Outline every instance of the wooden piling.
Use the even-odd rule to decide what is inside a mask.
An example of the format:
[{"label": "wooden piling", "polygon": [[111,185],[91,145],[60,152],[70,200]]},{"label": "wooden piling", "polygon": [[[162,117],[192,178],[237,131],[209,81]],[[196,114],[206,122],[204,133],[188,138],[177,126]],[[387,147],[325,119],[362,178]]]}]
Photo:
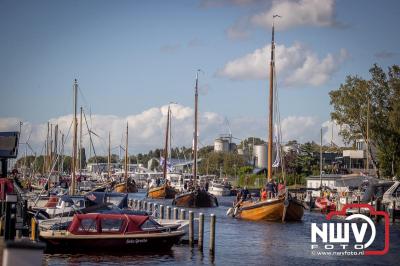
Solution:
[{"label": "wooden piling", "polygon": [[198,246],[199,250],[203,250],[204,228],[204,215],[203,213],[199,213],[199,224],[198,241]]},{"label": "wooden piling", "polygon": [[192,246],[194,245],[194,215],[193,211],[189,211],[189,245]]},{"label": "wooden piling", "polygon": [[392,207],[392,223],[395,223],[396,215],[396,202],[397,201],[393,200]]},{"label": "wooden piling", "polygon": [[148,210],[148,204],[145,200],[144,203],[143,210],[147,212]]},{"label": "wooden piling", "polygon": [[216,218],[215,214],[211,214],[210,217],[210,247],[209,249],[211,254],[214,254],[215,252],[215,232],[216,222]]},{"label": "wooden piling", "polygon": [[166,209],[167,211],[167,219],[171,219],[171,207],[169,206],[168,205]]},{"label": "wooden piling", "polygon": [[165,218],[164,211],[164,205],[160,205],[159,208],[159,215],[160,219],[164,219]]},{"label": "wooden piling", "polygon": [[178,219],[178,208],[175,207],[173,210],[173,219],[176,220]]},{"label": "wooden piling", "polygon": [[159,205],[156,203],[154,203],[153,208],[154,206],[154,211],[153,211],[157,217],[161,217],[159,215]]},{"label": "wooden piling", "polygon": [[181,209],[180,216],[180,220],[185,220],[186,218],[186,210],[185,209]]},{"label": "wooden piling", "polygon": [[[380,198],[376,198],[375,203],[375,209],[376,211],[380,211],[381,209],[381,202]],[[380,215],[375,215],[375,219],[377,223],[379,223],[380,217]]]}]

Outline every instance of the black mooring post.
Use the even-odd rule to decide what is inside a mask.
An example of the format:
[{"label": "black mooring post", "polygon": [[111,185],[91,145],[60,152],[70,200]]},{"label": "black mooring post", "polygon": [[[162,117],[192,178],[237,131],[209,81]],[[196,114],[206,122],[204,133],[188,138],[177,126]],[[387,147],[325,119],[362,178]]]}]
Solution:
[{"label": "black mooring post", "polygon": [[2,178],[6,178],[7,176],[7,159],[5,158],[1,158],[1,167],[2,171],[1,172],[1,176]]},{"label": "black mooring post", "polygon": [[16,233],[16,212],[17,194],[7,194],[6,197],[6,207],[5,224],[4,239],[7,240],[14,240]]}]

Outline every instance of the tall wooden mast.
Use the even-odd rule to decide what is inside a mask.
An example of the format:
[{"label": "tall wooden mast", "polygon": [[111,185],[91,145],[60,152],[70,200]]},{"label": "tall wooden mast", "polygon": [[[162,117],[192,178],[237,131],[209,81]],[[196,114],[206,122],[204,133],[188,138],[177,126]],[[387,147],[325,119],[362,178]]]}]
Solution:
[{"label": "tall wooden mast", "polygon": [[129,180],[128,179],[128,123],[127,121],[126,132],[126,136],[125,153],[125,168],[124,166],[125,174],[125,181]]},{"label": "tall wooden mast", "polygon": [[273,22],[272,29],[271,54],[270,68],[270,72],[269,97],[269,113],[268,134],[268,180],[272,180],[272,165],[273,143],[273,109],[274,99],[273,101],[274,89],[273,87],[274,83],[274,72],[275,64],[274,59],[275,61],[274,54],[275,50],[274,39],[274,24]]},{"label": "tall wooden mast", "polygon": [[[78,152],[79,164],[79,175],[81,175],[82,167],[82,141],[83,131],[82,127],[83,115],[82,117],[83,109],[81,105],[80,110],[80,124],[79,128],[80,132],[79,137],[79,147]],[[89,133],[90,135],[90,132]]]},{"label": "tall wooden mast", "polygon": [[167,176],[167,168],[168,150],[168,145],[169,135],[170,117],[170,106],[168,106],[167,122],[166,131],[165,139],[164,156],[163,168],[163,172],[164,180]]},{"label": "tall wooden mast", "polygon": [[71,176],[72,180],[71,181],[70,194],[74,196],[76,189],[76,168],[77,148],[77,90],[78,86],[77,79],[74,80],[73,91],[73,105],[74,109],[73,122],[73,149],[71,171]]},{"label": "tall wooden mast", "polygon": [[111,178],[111,140],[110,133],[109,131],[108,142],[108,178]]},{"label": "tall wooden mast", "polygon": [[200,70],[197,70],[196,76],[195,91],[195,112],[194,127],[193,146],[193,174],[194,182],[196,182],[197,178],[197,143],[198,127],[197,129],[198,121],[198,74]]}]

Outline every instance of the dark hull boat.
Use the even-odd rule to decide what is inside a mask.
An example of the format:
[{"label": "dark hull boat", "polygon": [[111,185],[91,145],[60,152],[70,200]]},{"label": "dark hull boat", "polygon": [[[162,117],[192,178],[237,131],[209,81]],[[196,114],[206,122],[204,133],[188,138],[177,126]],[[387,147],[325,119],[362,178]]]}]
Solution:
[{"label": "dark hull boat", "polygon": [[216,207],[218,206],[218,202],[217,198],[213,195],[204,190],[195,190],[188,192],[177,195],[173,201],[172,204],[179,207],[197,208],[198,207]]},{"label": "dark hull boat", "polygon": [[74,216],[73,221],[69,224],[67,229],[57,230],[45,230],[40,232],[40,239],[47,243],[47,252],[89,252],[93,251],[100,252],[121,252],[152,251],[165,250],[170,249],[173,244],[178,243],[180,239],[185,233],[183,230],[172,230],[171,227],[165,227],[159,224],[146,215],[110,214],[79,214]]}]

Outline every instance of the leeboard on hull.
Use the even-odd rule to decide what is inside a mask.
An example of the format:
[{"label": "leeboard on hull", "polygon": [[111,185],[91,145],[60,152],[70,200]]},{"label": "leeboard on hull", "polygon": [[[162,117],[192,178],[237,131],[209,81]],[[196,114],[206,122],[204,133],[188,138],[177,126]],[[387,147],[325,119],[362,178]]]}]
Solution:
[{"label": "leeboard on hull", "polygon": [[[281,221],[284,214],[285,208],[285,202],[284,197],[280,197],[282,198],[272,199],[255,203],[249,202],[244,202],[242,206],[239,209],[239,213],[235,217],[247,220],[258,221],[262,220],[269,221]],[[293,199],[289,199],[287,209],[286,207],[285,221],[301,221],[304,211],[302,205]]]}]

